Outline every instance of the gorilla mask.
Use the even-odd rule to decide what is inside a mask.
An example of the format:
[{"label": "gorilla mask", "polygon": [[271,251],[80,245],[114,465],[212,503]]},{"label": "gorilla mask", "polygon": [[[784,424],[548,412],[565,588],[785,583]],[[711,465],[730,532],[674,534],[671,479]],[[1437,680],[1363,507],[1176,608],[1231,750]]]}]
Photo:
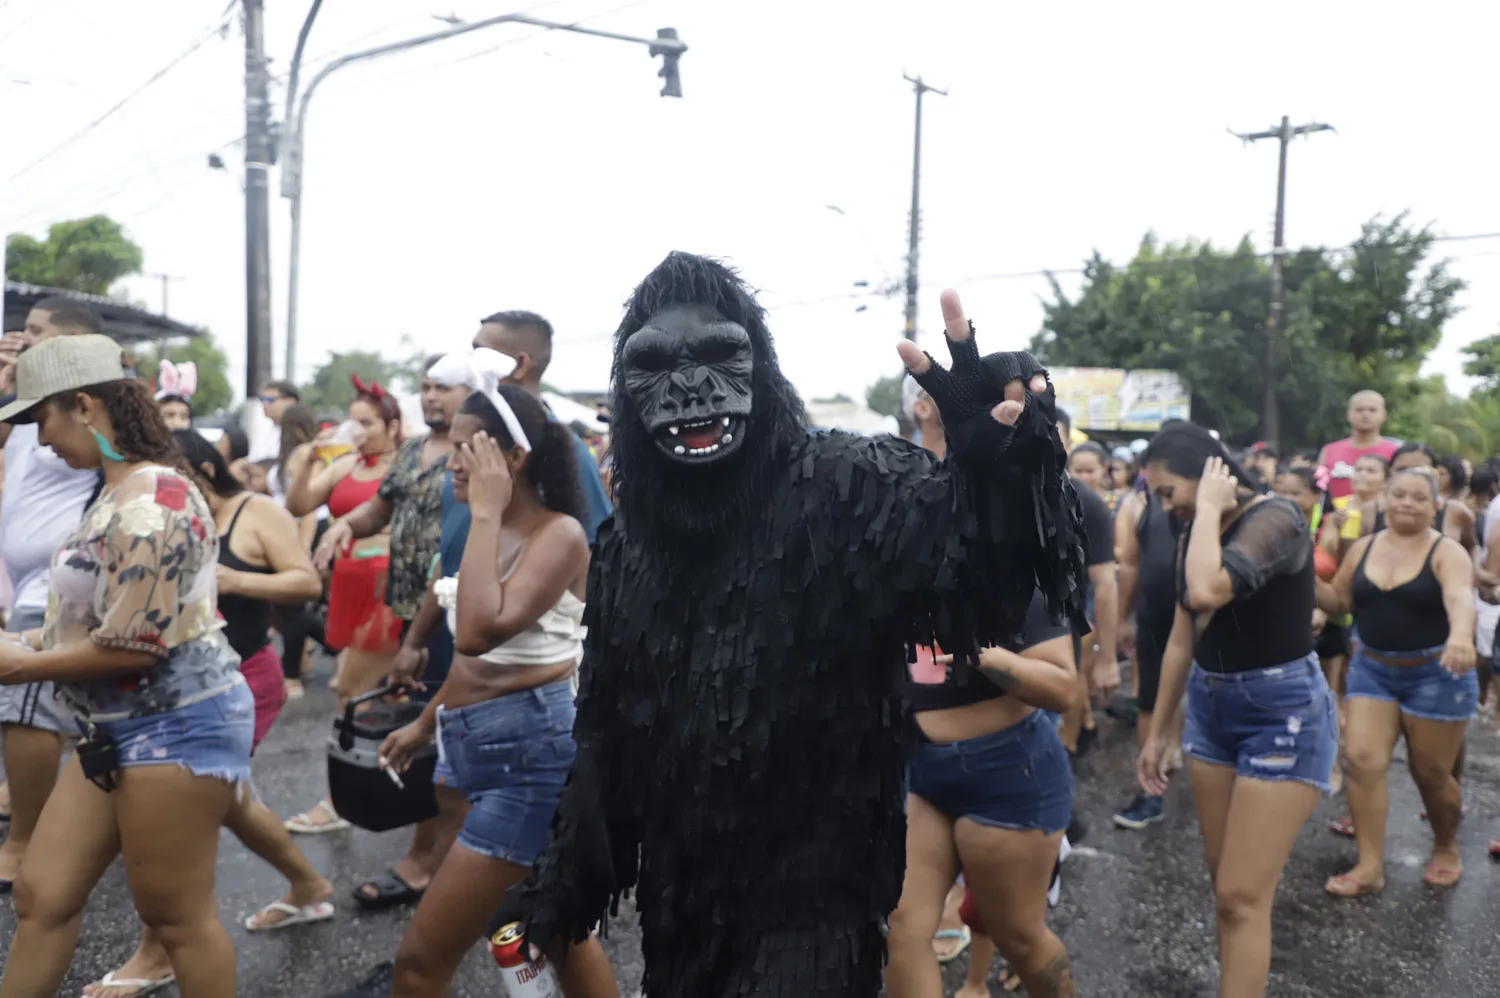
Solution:
[{"label": "gorilla mask", "polygon": [[752,410],[754,353],[751,336],[742,325],[726,317],[710,303],[669,304],[650,316],[644,325],[625,339],[619,367],[623,387],[631,399],[650,438],[667,459],[683,466],[715,464],[743,447]]}]

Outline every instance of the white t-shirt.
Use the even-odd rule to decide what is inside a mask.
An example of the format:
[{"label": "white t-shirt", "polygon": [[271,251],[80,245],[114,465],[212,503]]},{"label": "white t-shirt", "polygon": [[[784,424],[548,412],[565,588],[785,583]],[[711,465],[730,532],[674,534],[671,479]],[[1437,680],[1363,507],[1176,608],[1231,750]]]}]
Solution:
[{"label": "white t-shirt", "polygon": [[50,563],[54,554],[82,520],[84,509],[97,484],[97,471],[72,469],[48,447],[39,446],[36,424],[15,425],[4,448],[5,462],[3,491],[0,495],[0,555],[14,588],[13,609],[41,609],[47,606]]}]

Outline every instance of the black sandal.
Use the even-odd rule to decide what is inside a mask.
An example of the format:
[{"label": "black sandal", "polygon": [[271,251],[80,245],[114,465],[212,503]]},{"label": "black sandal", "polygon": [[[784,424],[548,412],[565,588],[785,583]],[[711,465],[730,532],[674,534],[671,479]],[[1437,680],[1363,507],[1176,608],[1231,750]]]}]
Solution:
[{"label": "black sandal", "polygon": [[418,902],[426,891],[425,887],[418,889],[405,882],[392,868],[362,884],[352,892],[353,898],[363,907],[369,910],[380,910]]}]

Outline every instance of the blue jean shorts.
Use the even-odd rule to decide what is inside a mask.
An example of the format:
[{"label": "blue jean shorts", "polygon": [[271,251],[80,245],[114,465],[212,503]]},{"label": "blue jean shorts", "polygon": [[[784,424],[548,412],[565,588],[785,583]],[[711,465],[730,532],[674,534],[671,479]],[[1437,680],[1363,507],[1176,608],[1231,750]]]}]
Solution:
[{"label": "blue jean shorts", "polygon": [[577,751],[571,732],[575,715],[574,694],[569,680],[517,692],[455,710],[438,709],[439,758],[433,782],[462,792],[471,806],[457,841],[472,852],[525,867],[533,865],[547,841],[548,832]]},{"label": "blue jean shorts", "polygon": [[1016,830],[1040,829],[1048,835],[1066,829],[1071,817],[1074,783],[1070,763],[1051,716],[1036,710],[1020,722],[1002,730],[973,739],[947,743],[917,742],[910,753],[908,767],[908,789],[951,818],[965,818],[989,827]]},{"label": "blue jean shorts", "polygon": [[1305,658],[1269,668],[1226,674],[1208,672],[1194,662],[1189,681],[1183,740],[1183,753],[1201,762],[1233,768],[1238,776],[1262,780],[1303,782],[1328,794],[1338,746],[1336,702],[1314,654]]},{"label": "blue jean shorts", "polygon": [[248,783],[251,776],[250,758],[254,734],[255,697],[241,677],[228,690],[178,709],[138,718],[97,722],[96,728],[113,741],[118,750],[121,768],[158,765],[179,765],[197,776],[221,779],[238,784]]},{"label": "blue jean shorts", "polygon": [[1402,713],[1421,719],[1445,722],[1465,722],[1476,714],[1479,697],[1479,682],[1474,670],[1457,677],[1441,666],[1442,647],[1411,652],[1375,652],[1388,659],[1413,660],[1411,665],[1393,666],[1374,660],[1361,645],[1351,661],[1347,681],[1347,696],[1379,700],[1398,704]]}]

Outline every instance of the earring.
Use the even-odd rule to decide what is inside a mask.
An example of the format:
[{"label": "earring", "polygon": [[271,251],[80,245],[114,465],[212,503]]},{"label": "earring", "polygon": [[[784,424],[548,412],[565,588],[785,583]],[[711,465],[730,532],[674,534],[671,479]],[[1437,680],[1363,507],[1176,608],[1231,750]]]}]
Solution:
[{"label": "earring", "polygon": [[122,463],[126,460],[125,456],[117,452],[107,439],[89,424],[89,428],[104,459]]}]

